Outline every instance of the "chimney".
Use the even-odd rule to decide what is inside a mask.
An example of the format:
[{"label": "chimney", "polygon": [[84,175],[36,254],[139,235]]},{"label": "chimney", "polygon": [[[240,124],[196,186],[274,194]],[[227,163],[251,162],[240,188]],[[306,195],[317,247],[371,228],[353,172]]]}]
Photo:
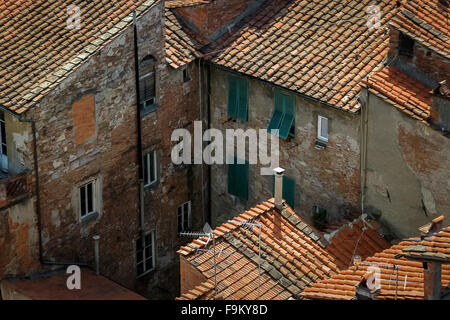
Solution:
[{"label": "chimney", "polygon": [[441,267],[441,263],[437,262],[423,262],[424,276],[424,296],[425,300],[440,300],[441,288],[441,273],[442,269]]},{"label": "chimney", "polygon": [[443,131],[450,131],[450,90],[445,80],[439,82],[439,86],[433,90],[431,99],[430,118],[431,123],[433,124]]},{"label": "chimney", "polygon": [[99,255],[99,241],[100,237],[99,235],[95,235],[93,236],[94,244],[94,249],[95,261],[96,271],[96,275],[98,275],[100,274]]},{"label": "chimney", "polygon": [[421,233],[421,240],[422,240],[426,237],[432,236],[433,234],[441,231],[443,227],[443,222],[445,217],[442,215],[434,219],[429,223],[419,228],[419,229]]},{"label": "chimney", "polygon": [[283,190],[283,178],[284,172],[285,170],[279,167],[274,169],[275,179],[275,186],[274,190],[275,196],[275,206],[280,212],[283,208],[282,198]]}]

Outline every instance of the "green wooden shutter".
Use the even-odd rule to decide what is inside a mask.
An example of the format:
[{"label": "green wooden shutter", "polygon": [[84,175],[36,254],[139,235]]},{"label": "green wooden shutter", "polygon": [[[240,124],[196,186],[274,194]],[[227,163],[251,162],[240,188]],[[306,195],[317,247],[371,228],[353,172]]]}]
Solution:
[{"label": "green wooden shutter", "polygon": [[282,96],[279,92],[275,91],[274,98],[274,112],[268,127],[268,132],[271,133],[271,130],[275,129],[279,129],[281,121],[282,121],[284,111],[283,110],[283,98]]},{"label": "green wooden shutter", "polygon": [[292,126],[294,122],[295,116],[295,98],[290,96],[285,95],[281,95],[283,96],[283,102],[284,116],[280,125],[280,127],[279,136],[283,139],[287,139],[289,135]]},{"label": "green wooden shutter", "polygon": [[248,190],[249,170],[249,164],[246,160],[245,164],[238,164],[237,167],[237,172],[238,170],[237,177],[238,175],[237,182],[237,196],[242,200],[248,200]]},{"label": "green wooden shutter", "polygon": [[238,85],[239,89],[238,90],[239,94],[238,99],[238,106],[237,117],[239,120],[247,122],[248,120],[248,81],[245,79],[239,78],[238,81]]},{"label": "green wooden shutter", "polygon": [[237,180],[236,163],[234,163],[228,165],[228,193],[234,195],[238,194],[237,193],[237,189],[236,188],[237,184]]},{"label": "green wooden shutter", "polygon": [[228,117],[230,117],[236,119],[238,107],[238,98],[239,94],[238,89],[239,88],[238,84],[238,80],[236,77],[229,75],[228,78],[228,84],[229,88],[228,97]]},{"label": "green wooden shutter", "polygon": [[294,208],[295,200],[295,180],[284,176],[283,179],[283,197],[288,205],[292,208]]}]

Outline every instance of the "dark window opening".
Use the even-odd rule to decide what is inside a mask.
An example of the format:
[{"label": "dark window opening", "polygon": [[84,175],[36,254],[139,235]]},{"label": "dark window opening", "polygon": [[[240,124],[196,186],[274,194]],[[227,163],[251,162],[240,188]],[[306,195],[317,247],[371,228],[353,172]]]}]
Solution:
[{"label": "dark window opening", "polygon": [[414,49],[414,40],[411,38],[407,36],[402,33],[400,33],[399,42],[399,55],[409,57],[413,57]]},{"label": "dark window opening", "polygon": [[183,70],[183,82],[187,82],[191,80],[190,75],[189,77],[189,72],[188,72],[187,68]]},{"label": "dark window opening", "polygon": [[87,215],[95,212],[94,205],[94,182],[91,182],[85,185],[84,185],[79,188],[80,202],[80,211],[81,217],[83,217],[87,216]]},{"label": "dark window opening", "polygon": [[139,276],[155,268],[155,261],[154,256],[155,258],[154,245],[154,234],[153,232],[146,235],[143,240],[141,237],[136,240],[136,259],[137,275]]},{"label": "dark window opening", "polygon": [[151,56],[147,56],[141,61],[139,69],[139,77],[140,105],[142,110],[149,108],[153,109],[156,104],[156,75],[155,70],[156,60]]}]

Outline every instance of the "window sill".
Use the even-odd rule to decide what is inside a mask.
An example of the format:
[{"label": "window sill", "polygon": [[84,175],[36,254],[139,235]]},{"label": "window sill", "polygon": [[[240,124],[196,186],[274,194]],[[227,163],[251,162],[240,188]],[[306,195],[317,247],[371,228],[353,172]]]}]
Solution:
[{"label": "window sill", "polygon": [[156,270],[156,267],[151,268],[153,269],[148,270],[141,274],[136,276],[136,279],[139,279],[149,275],[151,273]]},{"label": "window sill", "polygon": [[315,144],[315,148],[318,150],[322,150],[326,148],[327,146],[328,141],[327,141],[317,138]]},{"label": "window sill", "polygon": [[159,186],[159,180],[156,180],[155,182],[145,185],[144,186],[144,190],[147,190],[155,188],[158,184]]},{"label": "window sill", "polygon": [[140,113],[141,117],[145,117],[145,116],[150,114],[158,110],[158,105],[156,104],[152,104],[154,105],[147,106],[140,109]]},{"label": "window sill", "polygon": [[99,213],[97,212],[92,212],[94,213],[90,213],[82,217],[81,218],[81,223],[84,224],[94,220],[97,220],[98,216],[99,218]]}]

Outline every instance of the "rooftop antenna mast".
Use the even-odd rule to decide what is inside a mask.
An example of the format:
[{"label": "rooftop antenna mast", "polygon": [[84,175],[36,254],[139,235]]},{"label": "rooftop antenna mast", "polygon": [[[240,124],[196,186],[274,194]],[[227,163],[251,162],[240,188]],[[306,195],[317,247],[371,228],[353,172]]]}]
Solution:
[{"label": "rooftop antenna mast", "polygon": [[248,227],[249,230],[251,227],[255,227],[259,228],[258,241],[258,296],[257,300],[260,300],[260,288],[261,268],[261,241],[262,225],[260,224],[247,221],[242,221],[230,220],[227,222],[239,225],[244,227]]},{"label": "rooftop antenna mast", "polygon": [[[205,225],[204,230],[211,230],[210,232],[179,232],[180,236],[190,237],[193,238],[204,237],[208,237],[208,240],[206,244],[207,245],[211,239],[212,237],[213,243],[213,248],[212,253],[213,251],[214,265],[214,285],[215,289],[214,296],[214,300],[216,300],[217,292],[218,291],[217,286],[217,275],[216,254],[216,249],[215,251],[216,245],[215,239],[216,237],[212,230],[209,226],[210,225]],[[205,250],[208,251],[210,250]]]}]

